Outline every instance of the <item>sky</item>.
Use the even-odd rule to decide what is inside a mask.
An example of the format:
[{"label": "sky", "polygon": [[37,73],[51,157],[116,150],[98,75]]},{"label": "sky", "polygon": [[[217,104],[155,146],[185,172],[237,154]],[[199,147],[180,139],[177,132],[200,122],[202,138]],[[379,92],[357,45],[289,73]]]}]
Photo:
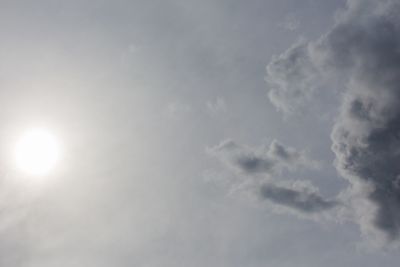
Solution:
[{"label": "sky", "polygon": [[[249,0],[203,0],[124,0],[16,1],[0,0],[0,123],[0,266],[31,267],[180,267],[222,267],[397,266],[400,259],[400,128],[400,35],[400,0]],[[15,145],[24,132],[40,127],[52,133],[61,145],[60,156],[54,168],[42,177],[23,172],[15,166]]]}]

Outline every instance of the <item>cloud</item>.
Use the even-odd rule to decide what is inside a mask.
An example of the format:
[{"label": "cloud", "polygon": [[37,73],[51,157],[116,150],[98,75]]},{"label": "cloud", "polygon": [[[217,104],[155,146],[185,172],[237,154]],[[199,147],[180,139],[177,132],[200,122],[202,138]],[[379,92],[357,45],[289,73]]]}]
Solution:
[{"label": "cloud", "polygon": [[[297,171],[300,168],[314,168],[318,167],[318,163],[308,158],[306,153],[284,145],[275,140],[267,147],[264,146],[257,149],[252,148],[238,144],[232,140],[225,140],[218,145],[208,149],[207,151],[238,172],[243,179],[237,184],[229,184],[226,179],[223,179],[223,186],[231,186],[234,193],[238,190],[248,192],[264,200],[266,200],[274,206],[273,211],[280,213],[287,212],[308,218],[317,218],[323,213],[337,206],[339,202],[335,200],[325,200],[319,193],[317,188],[307,181],[295,181],[290,182],[277,180],[283,170],[291,172]],[[264,179],[250,179],[261,174]]]},{"label": "cloud", "polygon": [[222,97],[217,97],[214,101],[210,101],[212,100],[206,102],[206,107],[209,112],[214,115],[217,114],[222,113],[226,113],[227,111],[227,105],[225,101]]},{"label": "cloud", "polygon": [[346,88],[339,114],[332,131],[332,149],[336,156],[335,164],[339,173],[350,182],[350,187],[346,192],[356,214],[356,219],[366,236],[377,236],[389,241],[399,240],[400,236],[400,86],[400,19],[398,15],[400,10],[400,2],[392,0],[348,0],[346,10],[340,14],[334,27],[317,41],[297,44],[271,62],[267,68],[267,80],[271,86],[270,95],[271,102],[284,112],[292,112],[312,98],[314,87],[310,84],[317,80],[315,74],[327,71],[342,78]]},{"label": "cloud", "polygon": [[312,57],[311,46],[304,40],[300,40],[291,47],[284,53],[278,56],[274,56],[270,63],[266,67],[267,74],[265,78],[269,88],[268,96],[272,104],[280,111],[286,114],[292,114],[300,110],[302,110],[314,95],[317,85],[318,69]]},{"label": "cloud", "polygon": [[307,216],[321,213],[330,210],[335,207],[339,204],[336,200],[328,200],[322,197],[318,192],[317,188],[308,183],[292,183],[291,185],[281,186],[271,183],[265,184],[260,187],[260,194],[263,199],[265,199],[282,208],[288,209],[297,213]]},{"label": "cloud", "polygon": [[182,118],[186,115],[192,112],[192,108],[189,104],[185,103],[177,102],[169,102],[166,108],[166,114],[168,118],[174,119],[178,119]]},{"label": "cloud", "polygon": [[238,144],[232,140],[225,140],[218,145],[207,149],[209,153],[217,157],[228,165],[241,172],[247,174],[261,174],[270,175],[278,173],[284,170],[293,170],[300,167],[315,168],[318,166],[318,162],[309,159],[304,151],[299,151],[291,147],[287,147],[275,140],[266,148],[264,147],[258,149],[254,149]]},{"label": "cloud", "polygon": [[[351,75],[341,111],[332,133],[333,144],[332,148],[336,155],[336,164],[338,171],[354,185],[360,184],[365,187],[364,194],[367,199],[375,208],[370,210],[369,214],[360,214],[360,217],[365,216],[369,217],[370,221],[361,221],[374,226],[363,228],[378,230],[384,233],[387,240],[397,240],[400,236],[400,189],[399,185],[400,169],[400,60],[400,18],[396,15],[400,10],[400,3],[392,1],[381,1],[377,3],[367,3],[354,2],[347,17],[332,30],[326,41],[336,66],[348,66]],[[374,8],[371,14],[360,13],[365,8],[364,4]]]},{"label": "cloud", "polygon": [[279,26],[289,31],[293,31],[297,30],[300,26],[300,22],[298,18],[293,14],[289,14],[284,18],[283,22],[280,23]]}]

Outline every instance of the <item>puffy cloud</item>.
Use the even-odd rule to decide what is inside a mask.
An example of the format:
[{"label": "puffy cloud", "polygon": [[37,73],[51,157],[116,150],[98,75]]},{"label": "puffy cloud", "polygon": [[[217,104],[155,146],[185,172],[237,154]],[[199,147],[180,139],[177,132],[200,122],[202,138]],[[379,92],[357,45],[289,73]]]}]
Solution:
[{"label": "puffy cloud", "polygon": [[[318,167],[318,162],[309,159],[304,151],[300,151],[284,145],[275,140],[268,146],[254,149],[238,144],[231,140],[225,140],[218,145],[208,149],[209,153],[215,156],[241,174],[246,174],[246,180],[240,180],[238,185],[233,183],[232,188],[242,190],[253,193],[263,200],[266,200],[274,206],[273,210],[279,213],[286,212],[309,218],[318,218],[323,213],[337,206],[339,202],[335,200],[325,200],[319,193],[317,188],[313,186],[310,182],[297,180],[293,182],[283,181],[278,181],[277,176],[278,178],[283,170],[293,172],[301,168],[314,168]],[[262,174],[265,179],[251,179],[251,177]],[[230,186],[225,180],[223,186]]]},{"label": "puffy cloud", "polygon": [[262,198],[268,200],[274,204],[278,205],[280,207],[288,209],[302,215],[309,215],[318,214],[322,212],[330,210],[339,205],[338,201],[334,200],[328,200],[324,198],[319,194],[318,189],[310,184],[302,182],[304,183],[294,183],[290,185],[282,186],[275,184],[271,183],[265,184],[260,187],[260,194]]},{"label": "puffy cloud", "polygon": [[318,166],[317,162],[309,159],[304,151],[299,151],[291,147],[287,147],[275,140],[266,148],[253,149],[239,144],[231,140],[225,140],[218,145],[208,149],[209,153],[216,156],[230,166],[246,174],[261,174],[272,175],[285,169],[292,170],[301,167],[305,167],[314,168]]},{"label": "puffy cloud", "polygon": [[336,24],[330,31],[315,42],[296,45],[270,63],[267,68],[267,82],[277,85],[271,88],[270,94],[271,102],[284,111],[291,112],[312,96],[313,88],[311,84],[316,78],[315,74],[327,70],[333,74],[342,77],[347,89],[344,95],[339,115],[336,121],[331,135],[333,143],[332,148],[336,156],[335,164],[340,174],[351,183],[346,196],[353,205],[357,220],[364,233],[391,241],[398,240],[400,236],[400,91],[400,19],[398,15],[400,10],[400,2],[393,0],[349,0],[347,10],[338,16]]},{"label": "puffy cloud", "polygon": [[[400,39],[400,19],[393,14],[400,12],[400,3],[393,1],[383,1],[379,4],[366,3],[375,8],[367,16],[359,10],[365,7],[362,2],[354,2],[349,15],[339,24],[333,30],[327,38],[326,42],[337,66],[348,66],[351,74],[347,92],[339,116],[332,133],[333,144],[332,148],[336,155],[336,165],[341,174],[345,177],[354,185],[365,187],[364,194],[366,198],[374,208],[370,210],[367,216],[370,220],[361,222],[372,226],[363,228],[378,230],[384,233],[387,239],[392,240],[398,239],[400,235],[400,189],[399,185],[400,167]],[[367,215],[359,214],[360,218]]]},{"label": "puffy cloud", "polygon": [[292,114],[295,112],[303,109],[305,105],[313,96],[317,86],[318,71],[313,58],[310,45],[305,40],[301,40],[295,44],[284,53],[273,58],[266,68],[267,72],[265,79],[270,89],[268,96],[273,105],[279,110],[287,114]]}]

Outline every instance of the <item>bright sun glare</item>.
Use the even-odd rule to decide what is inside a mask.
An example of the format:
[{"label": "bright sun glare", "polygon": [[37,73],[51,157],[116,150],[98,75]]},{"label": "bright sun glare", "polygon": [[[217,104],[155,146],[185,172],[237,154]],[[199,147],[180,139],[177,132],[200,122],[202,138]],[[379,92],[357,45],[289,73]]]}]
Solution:
[{"label": "bright sun glare", "polygon": [[54,167],[58,160],[60,151],[58,142],[56,138],[49,132],[43,129],[34,129],[24,134],[17,144],[15,152],[16,160],[17,167],[28,174],[33,175],[45,175]]}]

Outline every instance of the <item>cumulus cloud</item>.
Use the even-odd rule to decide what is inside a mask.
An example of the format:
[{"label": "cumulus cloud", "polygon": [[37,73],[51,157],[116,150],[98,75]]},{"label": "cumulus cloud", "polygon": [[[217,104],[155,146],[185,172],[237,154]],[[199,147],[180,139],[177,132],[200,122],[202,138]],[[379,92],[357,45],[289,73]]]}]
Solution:
[{"label": "cumulus cloud", "polygon": [[[232,140],[225,140],[218,145],[207,149],[209,153],[216,157],[236,171],[239,171],[240,176],[249,178],[241,181],[237,184],[231,185],[235,192],[238,190],[254,193],[257,197],[267,201],[273,205],[273,210],[279,213],[286,212],[308,218],[319,218],[321,214],[326,212],[337,206],[339,202],[335,200],[327,200],[319,194],[318,189],[309,182],[298,180],[290,182],[276,179],[281,175],[283,170],[291,172],[297,171],[300,168],[316,168],[319,166],[318,162],[310,159],[304,151],[300,151],[282,144],[275,140],[268,146],[264,146],[257,149],[238,144]],[[264,179],[250,179],[253,177],[261,174]],[[224,180],[224,186],[229,186],[226,180]]]},{"label": "cumulus cloud", "polygon": [[316,218],[324,212],[330,210],[338,205],[337,200],[325,200],[319,193],[317,188],[313,186],[310,182],[297,180],[289,183],[280,181],[276,179],[284,169],[292,173],[300,168],[314,168],[318,167],[318,162],[309,159],[304,151],[300,151],[284,145],[275,140],[266,148],[252,149],[248,147],[238,144],[231,140],[227,140],[214,147],[208,149],[209,152],[236,170],[239,170],[241,174],[245,174],[251,176],[262,174],[267,179],[246,180],[245,183],[235,187],[254,192],[263,200],[266,200],[273,204],[275,212],[287,212],[309,218],[312,217]]},{"label": "cumulus cloud", "polygon": [[286,114],[293,114],[293,113],[303,109],[304,107],[312,98],[317,87],[318,69],[314,61],[309,43],[304,40],[300,40],[284,53],[278,56],[274,56],[273,58],[266,68],[267,74],[265,78],[269,88],[268,96],[273,105],[280,111],[284,112]]},{"label": "cumulus cloud", "polygon": [[[345,177],[354,185],[360,184],[366,188],[364,194],[367,199],[375,208],[370,210],[374,214],[367,214],[370,220],[362,223],[372,224],[372,229],[377,229],[384,233],[387,239],[392,240],[398,239],[400,235],[400,189],[399,185],[400,169],[400,41],[400,20],[397,15],[400,10],[400,3],[393,1],[382,1],[378,3],[372,3],[353,2],[348,15],[335,28],[328,37],[326,41],[336,64],[340,66],[347,65],[352,73],[340,114],[332,133],[333,144],[332,148],[336,155],[336,165],[341,174]],[[371,14],[361,13],[367,3],[372,9]]]},{"label": "cumulus cloud", "polygon": [[313,88],[310,83],[316,79],[315,73],[327,70],[342,77],[347,89],[344,95],[339,115],[336,121],[331,135],[333,143],[332,149],[336,156],[335,164],[340,174],[350,182],[350,187],[347,191],[347,197],[353,205],[357,220],[364,232],[369,235],[379,236],[390,241],[399,240],[400,234],[400,86],[400,19],[398,15],[400,10],[400,2],[393,0],[349,0],[347,10],[338,16],[337,21],[333,28],[317,41],[294,46],[281,56],[274,59],[267,67],[267,81],[275,85],[270,92],[270,100],[281,110],[291,112],[312,96]]},{"label": "cumulus cloud", "polygon": [[260,194],[262,198],[268,200],[281,208],[288,209],[297,213],[308,216],[321,213],[330,210],[339,205],[338,201],[334,200],[328,200],[320,195],[317,188],[308,183],[292,183],[291,185],[281,186],[276,184],[270,183],[265,184],[260,187]]},{"label": "cumulus cloud", "polygon": [[317,217],[326,211],[330,210],[338,205],[337,200],[326,200],[319,194],[318,189],[309,182],[305,181],[284,182],[277,179],[283,170],[292,172],[302,168],[314,168],[318,166],[318,162],[309,159],[304,151],[300,151],[284,145],[275,140],[268,146],[257,149],[253,149],[239,144],[231,140],[227,140],[214,147],[208,149],[209,153],[217,157],[234,169],[250,177],[256,175],[262,174],[265,179],[247,179],[244,183],[234,187],[253,192],[263,200],[266,200],[274,206],[273,211],[294,213],[303,217]]},{"label": "cumulus cloud", "polygon": [[318,162],[309,159],[304,151],[299,151],[291,147],[287,147],[275,140],[266,148],[264,147],[258,149],[254,149],[238,144],[232,140],[225,140],[218,145],[207,149],[209,153],[216,156],[225,163],[239,171],[246,174],[263,174],[270,175],[281,172],[283,170],[293,170],[302,167],[314,168],[318,166]]}]

